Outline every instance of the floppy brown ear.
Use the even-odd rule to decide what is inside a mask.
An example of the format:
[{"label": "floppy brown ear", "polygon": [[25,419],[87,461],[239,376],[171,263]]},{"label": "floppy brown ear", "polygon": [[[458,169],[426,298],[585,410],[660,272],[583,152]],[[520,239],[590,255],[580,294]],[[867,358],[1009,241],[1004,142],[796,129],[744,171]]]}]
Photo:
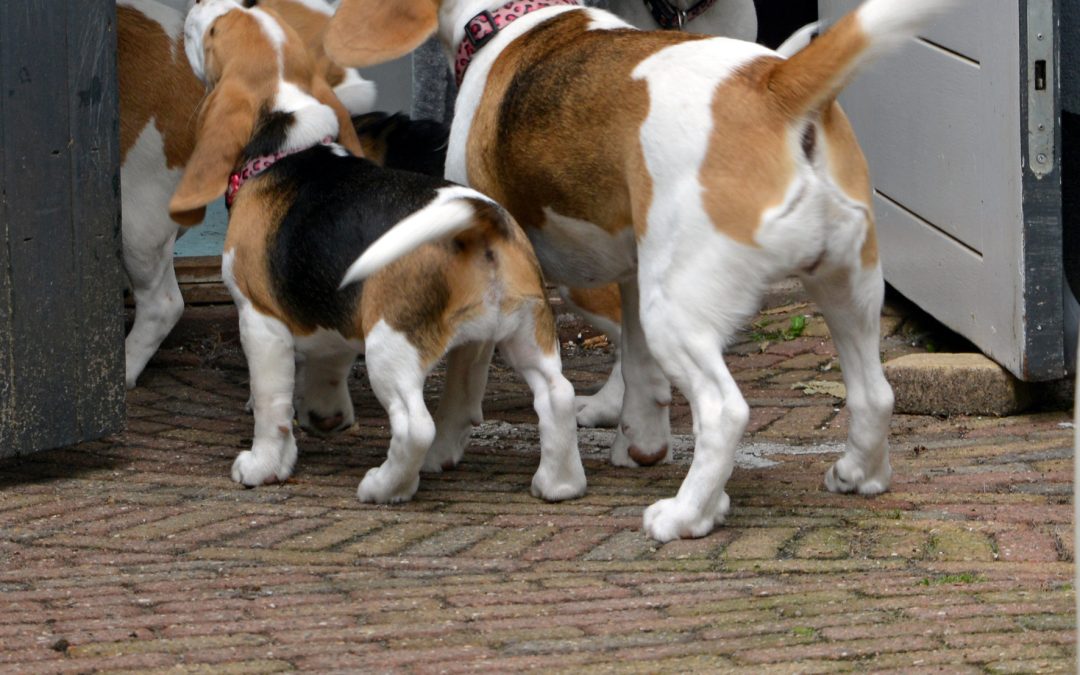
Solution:
[{"label": "floppy brown ear", "polygon": [[331,107],[334,111],[339,123],[339,129],[338,142],[356,156],[364,157],[363,149],[351,120],[350,114],[321,75],[317,75],[313,78],[312,87],[312,94],[322,103]]},{"label": "floppy brown ear", "polygon": [[437,4],[435,0],[343,0],[330,21],[324,40],[325,50],[332,60],[342,66],[363,67],[391,60],[411,52],[437,29]]},{"label": "floppy brown ear", "polygon": [[201,221],[205,207],[225,192],[231,170],[250,139],[257,111],[254,98],[244,87],[223,82],[210,95],[199,127],[195,149],[187,164],[180,183],[170,201],[169,210],[173,220],[183,225],[192,225]]}]

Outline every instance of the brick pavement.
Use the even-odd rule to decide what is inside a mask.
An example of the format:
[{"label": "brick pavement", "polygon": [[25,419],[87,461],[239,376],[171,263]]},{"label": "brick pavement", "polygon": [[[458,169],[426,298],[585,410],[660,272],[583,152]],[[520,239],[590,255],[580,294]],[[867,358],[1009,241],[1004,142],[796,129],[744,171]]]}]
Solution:
[{"label": "brick pavement", "polygon": [[[529,497],[528,485],[537,460],[535,418],[524,386],[497,364],[485,408],[488,418],[458,471],[424,476],[414,502],[393,508],[361,505],[353,495],[364,471],[382,460],[388,431],[381,411],[359,377],[352,382],[359,425],[332,441],[299,436],[302,459],[288,484],[244,491],[227,478],[232,457],[250,442],[251,418],[243,413],[247,377],[236,343],[235,315],[229,307],[194,307],[128,399],[129,429],[116,437],[0,463],[0,672],[266,672],[291,670],[436,673],[484,671],[621,672],[1075,672],[1071,432],[1062,404],[1007,419],[896,416],[891,449],[896,478],[889,493],[875,498],[830,495],[821,481],[845,434],[846,418],[834,396],[840,370],[821,320],[797,290],[781,286],[733,350],[730,365],[754,410],[744,452],[728,489],[735,507],[727,525],[704,539],[657,545],[640,534],[640,512],[655,499],[676,492],[689,456],[689,413],[680,398],[673,409],[677,463],[643,470],[616,469],[603,460],[610,431],[581,431],[589,488],[586,498],[550,505]],[[567,374],[581,388],[598,385],[612,357],[606,349],[579,346],[591,334],[564,316]],[[886,311],[886,357],[919,350],[936,337],[905,311]],[[795,314],[810,316],[802,336],[788,340],[778,334]]]}]

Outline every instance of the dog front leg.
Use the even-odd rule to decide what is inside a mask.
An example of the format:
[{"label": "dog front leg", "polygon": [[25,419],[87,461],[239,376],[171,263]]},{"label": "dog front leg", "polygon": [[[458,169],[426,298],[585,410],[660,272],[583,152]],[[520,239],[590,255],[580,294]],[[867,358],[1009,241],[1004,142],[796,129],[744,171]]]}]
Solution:
[{"label": "dog front leg", "polygon": [[[301,427],[318,435],[329,435],[348,429],[355,422],[355,413],[348,387],[348,381],[352,366],[356,359],[356,353],[351,351],[341,351],[324,354],[309,353],[298,366],[297,386],[301,393],[298,399],[298,420]],[[304,373],[300,378],[300,367]]]},{"label": "dog front leg", "polygon": [[670,461],[671,436],[670,423],[671,386],[649,348],[641,325],[638,286],[636,281],[620,284],[622,303],[622,369],[625,386],[619,426],[611,454],[611,463],[620,466],[649,466]]},{"label": "dog front leg", "polygon": [[293,336],[287,326],[276,318],[261,314],[249,304],[245,304],[239,311],[241,343],[248,362],[255,425],[252,449],[239,453],[232,467],[232,479],[249,487],[277,481],[283,481],[291,475],[297,457],[297,447],[292,428],[295,367]]}]

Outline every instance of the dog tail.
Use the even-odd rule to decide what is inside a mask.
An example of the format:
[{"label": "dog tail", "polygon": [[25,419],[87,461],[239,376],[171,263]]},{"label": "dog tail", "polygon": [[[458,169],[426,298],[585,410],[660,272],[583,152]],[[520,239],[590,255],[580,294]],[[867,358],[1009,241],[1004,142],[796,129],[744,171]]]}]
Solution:
[{"label": "dog tail", "polygon": [[827,31],[785,61],[779,63],[769,77],[769,87],[783,108],[793,116],[800,116],[822,108],[833,100],[861,67],[915,35],[932,17],[947,10],[955,4],[955,0],[867,0],[860,7],[843,18]]},{"label": "dog tail", "polygon": [[488,228],[490,219],[484,217],[484,212],[492,208],[499,209],[490,199],[470,189],[455,186],[440,189],[434,201],[400,221],[367,248],[347,270],[340,284],[339,289],[366,278],[423,245],[449,238],[476,227]]}]

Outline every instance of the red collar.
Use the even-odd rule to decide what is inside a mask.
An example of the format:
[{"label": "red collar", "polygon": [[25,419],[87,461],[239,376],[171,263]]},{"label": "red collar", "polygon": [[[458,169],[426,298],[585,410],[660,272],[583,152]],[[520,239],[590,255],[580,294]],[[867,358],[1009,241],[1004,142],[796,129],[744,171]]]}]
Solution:
[{"label": "red collar", "polygon": [[246,162],[241,169],[230,175],[225,198],[227,207],[231,207],[240,188],[245,182],[265,171],[275,163],[286,156],[307,150],[318,145],[332,145],[335,141],[333,136],[326,136],[319,143],[290,150],[285,150],[269,155],[260,156]]},{"label": "red collar", "polygon": [[460,86],[465,72],[474,54],[489,41],[503,28],[519,18],[531,12],[549,7],[563,5],[579,5],[578,0],[512,0],[504,5],[492,11],[484,11],[473,17],[465,26],[465,36],[458,48],[455,63],[455,72],[458,86]]}]

